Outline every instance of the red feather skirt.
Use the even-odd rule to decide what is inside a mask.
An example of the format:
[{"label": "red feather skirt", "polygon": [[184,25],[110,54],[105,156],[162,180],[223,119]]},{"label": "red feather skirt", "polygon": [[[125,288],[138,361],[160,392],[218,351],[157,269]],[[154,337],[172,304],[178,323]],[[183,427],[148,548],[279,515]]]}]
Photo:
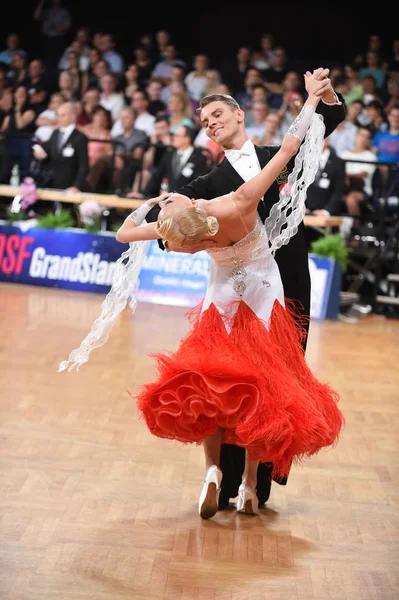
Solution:
[{"label": "red feather skirt", "polygon": [[181,442],[201,444],[205,437],[215,433],[219,427],[224,429],[223,442],[247,448],[250,459],[273,463],[273,476],[287,476],[292,463],[300,463],[320,450],[337,442],[344,424],[344,418],[338,407],[339,395],[328,385],[317,380],[306,363],[301,343],[302,337],[305,333],[289,300],[284,308],[276,299],[268,327],[241,299],[226,330],[226,315],[221,316],[213,303],[203,313],[200,305],[189,311],[190,327],[188,334],[182,339],[176,352],[153,354],[158,366],[158,378],[153,382],[145,384],[133,398],[151,433],[159,437],[177,440]]}]

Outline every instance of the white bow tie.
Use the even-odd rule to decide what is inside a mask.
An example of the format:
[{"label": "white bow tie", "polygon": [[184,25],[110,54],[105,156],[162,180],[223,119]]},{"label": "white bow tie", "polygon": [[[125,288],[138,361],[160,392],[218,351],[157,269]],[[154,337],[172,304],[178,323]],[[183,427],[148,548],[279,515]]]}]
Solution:
[{"label": "white bow tie", "polygon": [[243,156],[252,156],[254,153],[254,148],[253,150],[247,149],[243,150],[243,149],[238,150],[236,149],[229,149],[231,150],[226,150],[225,153],[226,159],[227,157],[230,162],[235,162],[240,158]]}]

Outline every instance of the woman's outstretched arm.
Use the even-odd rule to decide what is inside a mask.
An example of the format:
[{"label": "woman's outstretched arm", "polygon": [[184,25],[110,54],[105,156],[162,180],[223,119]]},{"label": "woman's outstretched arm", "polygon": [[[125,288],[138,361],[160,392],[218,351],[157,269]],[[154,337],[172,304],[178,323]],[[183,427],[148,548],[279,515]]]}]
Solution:
[{"label": "woman's outstretched arm", "polygon": [[169,194],[163,194],[155,198],[152,198],[145,202],[137,209],[130,214],[118,230],[116,234],[116,240],[122,243],[128,243],[133,242],[159,239],[159,235],[156,231],[157,222],[142,224],[146,216],[151,209],[162,200],[171,195]]},{"label": "woman's outstretched arm", "polygon": [[312,95],[309,96],[304,105],[301,112],[294,121],[285,135],[281,147],[274,156],[257,175],[243,184],[233,193],[233,197],[241,211],[249,212],[257,209],[259,202],[288,162],[297,152],[305,136],[311,122],[315,110],[320,100],[320,96]]}]

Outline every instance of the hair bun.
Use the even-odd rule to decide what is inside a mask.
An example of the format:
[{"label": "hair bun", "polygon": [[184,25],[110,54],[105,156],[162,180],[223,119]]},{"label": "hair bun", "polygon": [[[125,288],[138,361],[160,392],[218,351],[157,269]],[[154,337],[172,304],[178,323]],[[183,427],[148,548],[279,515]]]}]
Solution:
[{"label": "hair bun", "polygon": [[208,216],[207,218],[208,232],[206,232],[210,235],[214,235],[218,232],[219,228],[219,223],[216,217],[212,216]]}]

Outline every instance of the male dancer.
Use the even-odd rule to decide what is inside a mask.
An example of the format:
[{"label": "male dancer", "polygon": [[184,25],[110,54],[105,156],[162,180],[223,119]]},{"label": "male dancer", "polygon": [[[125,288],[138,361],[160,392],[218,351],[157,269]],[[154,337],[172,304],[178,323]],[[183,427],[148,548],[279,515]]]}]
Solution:
[{"label": "male dancer", "polygon": [[[231,96],[217,94],[203,97],[198,112],[203,126],[208,137],[221,146],[225,152],[225,159],[206,175],[199,177],[187,185],[175,191],[194,199],[209,199],[229,193],[259,172],[277,151],[277,147],[257,146],[252,143],[246,132],[244,124],[245,113]],[[308,332],[310,308],[310,279],[305,228],[302,222],[296,235],[291,238],[288,244],[277,250],[275,257],[281,273],[285,297],[296,302],[300,318],[305,316],[305,327]],[[228,508],[229,499],[237,496],[245,464],[245,451],[237,446],[223,444],[219,463],[223,474],[219,499],[219,509]],[[342,96],[334,92],[330,81],[328,69],[319,68],[308,74],[318,81],[322,99],[317,109],[324,119],[326,138],[344,118],[346,111]],[[259,204],[258,212],[263,222],[268,217],[271,207],[279,200],[279,189],[286,182],[295,162],[293,158],[282,171]],[[263,506],[270,496],[272,467],[270,463],[261,463],[258,469],[257,493],[259,505]],[[208,240],[195,245],[184,247],[165,245],[159,240],[160,248],[170,251],[194,253],[208,248],[213,242]],[[156,221],[159,209],[157,205],[146,217],[147,222]],[[275,480],[280,484],[285,485],[287,480]],[[303,344],[305,352],[306,339]]]}]

